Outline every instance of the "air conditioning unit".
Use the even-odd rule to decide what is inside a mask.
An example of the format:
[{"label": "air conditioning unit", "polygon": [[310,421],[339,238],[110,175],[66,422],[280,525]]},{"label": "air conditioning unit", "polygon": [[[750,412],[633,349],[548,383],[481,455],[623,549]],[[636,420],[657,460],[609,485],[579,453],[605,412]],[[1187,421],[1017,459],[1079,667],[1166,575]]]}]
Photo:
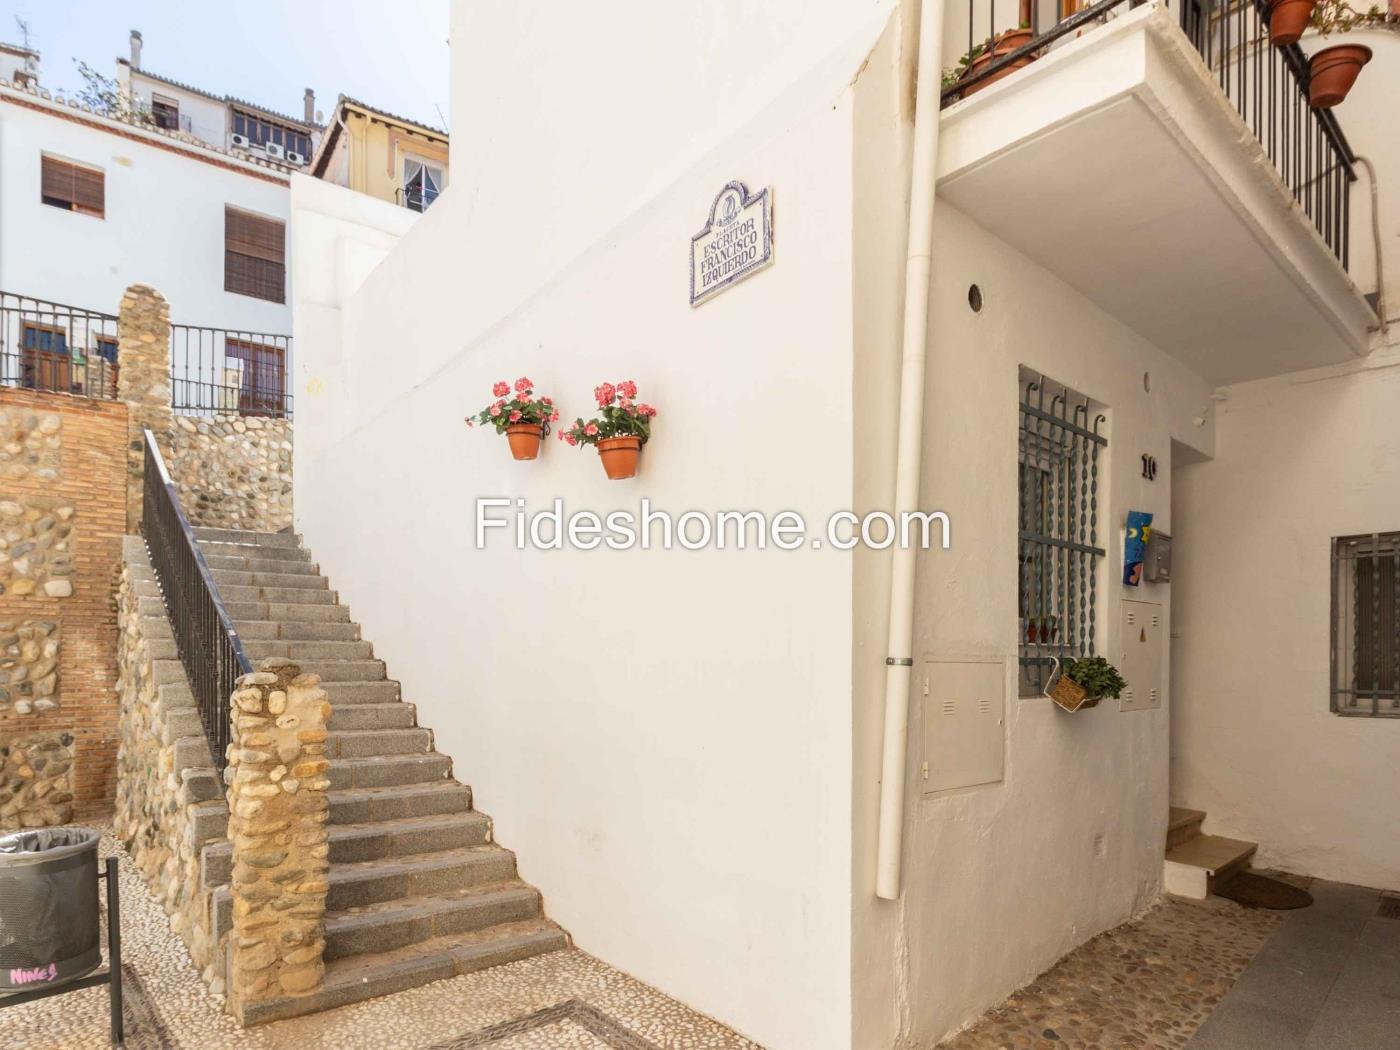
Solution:
[{"label": "air conditioning unit", "polygon": [[231,139],[233,147],[237,148],[248,149],[252,147],[251,141],[247,136],[235,133]]},{"label": "air conditioning unit", "polygon": [[285,157],[285,149],[279,144],[268,142],[265,147],[267,155],[272,158],[281,159]]},{"label": "air conditioning unit", "polygon": [[286,151],[285,158],[289,164],[298,165],[304,165],[307,159],[301,154],[295,151]]}]

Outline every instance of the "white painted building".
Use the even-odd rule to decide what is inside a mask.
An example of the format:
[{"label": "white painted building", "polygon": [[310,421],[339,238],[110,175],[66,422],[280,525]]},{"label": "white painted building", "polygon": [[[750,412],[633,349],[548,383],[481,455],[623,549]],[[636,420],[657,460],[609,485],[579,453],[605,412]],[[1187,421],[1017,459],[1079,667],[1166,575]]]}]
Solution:
[{"label": "white painted building", "polygon": [[248,411],[281,411],[292,325],[286,238],[291,168],[264,155],[232,150],[187,132],[152,126],[148,121],[102,115],[36,85],[0,80],[0,281],[5,379],[67,390],[67,366],[34,353],[70,355],[77,376],[95,352],[111,357],[98,338],[111,324],[85,314],[114,315],[124,290],[134,282],[155,286],[171,304],[175,404],[179,408],[241,408]]},{"label": "white painted building", "polygon": [[[405,688],[557,919],[583,947],[777,1050],[931,1046],[1089,938],[1135,915],[1162,891],[1169,804],[1207,809],[1205,831],[1257,841],[1263,863],[1400,890],[1395,816],[1377,800],[1397,788],[1396,647],[1356,595],[1381,596],[1395,540],[1396,357],[1374,309],[1377,263],[1362,150],[1379,169],[1381,251],[1396,245],[1400,169],[1383,129],[1400,75],[1400,39],[1371,32],[1376,57],[1334,124],[1282,93],[1306,151],[1260,123],[1174,4],[1124,5],[1059,37],[1029,66],[939,110],[927,88],[916,113],[916,69],[951,68],[968,45],[968,7],[950,4],[936,34],[919,25],[935,1],[723,3],[680,9],[624,0],[607,8],[454,4],[452,186],[409,232],[332,185],[294,177],[298,527]],[[917,448],[918,506],[951,516],[951,547],[918,552],[911,581],[891,550],[519,550],[499,533],[481,550],[474,531],[479,496],[590,510],[795,510],[815,533],[833,512],[891,510]],[[518,374],[580,416],[598,382],[632,377],[660,412],[637,479],[608,483],[591,455],[554,443],[528,464],[460,420]],[[691,240],[732,180],[773,194],[774,264],[695,307],[687,294]],[[1130,694],[1069,715],[1038,692],[1048,656],[1093,649],[1127,671]],[[1125,521],[1138,510],[1175,541],[1170,580],[1124,585]],[[937,186],[925,311],[905,315],[911,203]],[[1344,579],[1329,596],[1334,542]]]}]

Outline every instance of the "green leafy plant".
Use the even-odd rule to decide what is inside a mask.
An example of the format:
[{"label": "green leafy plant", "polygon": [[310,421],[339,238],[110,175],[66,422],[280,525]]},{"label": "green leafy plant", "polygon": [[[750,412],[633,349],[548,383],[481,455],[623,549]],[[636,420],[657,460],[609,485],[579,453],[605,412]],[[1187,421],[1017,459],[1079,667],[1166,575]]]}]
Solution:
[{"label": "green leafy plant", "polygon": [[1066,660],[1062,672],[1065,677],[1084,688],[1089,699],[1118,698],[1127,684],[1114,666],[1101,656],[1092,656],[1073,660]]},{"label": "green leafy plant", "polygon": [[638,437],[643,445],[649,440],[651,420],[658,412],[649,404],[636,402],[637,388],[634,381],[624,380],[615,385],[606,382],[595,388],[594,395],[600,411],[598,416],[588,421],[578,418],[573,426],[559,432],[559,438],[572,446],[596,445],[600,440],[617,437]]},{"label": "green leafy plant", "polygon": [[493,426],[498,434],[504,433],[509,426],[516,424],[528,424],[540,426],[544,434],[548,433],[550,423],[557,421],[560,416],[551,398],[547,396],[535,397],[531,380],[527,377],[519,377],[513,387],[504,381],[497,382],[492,389],[496,399],[474,416],[467,417],[465,421],[468,427],[475,425]]},{"label": "green leafy plant", "polygon": [[84,87],[75,93],[77,100],[99,114],[115,119],[143,125],[154,125],[154,118],[148,108],[141,104],[133,105],[132,100],[121,88],[117,80],[105,76],[84,62],[75,60],[78,73],[84,82]]}]

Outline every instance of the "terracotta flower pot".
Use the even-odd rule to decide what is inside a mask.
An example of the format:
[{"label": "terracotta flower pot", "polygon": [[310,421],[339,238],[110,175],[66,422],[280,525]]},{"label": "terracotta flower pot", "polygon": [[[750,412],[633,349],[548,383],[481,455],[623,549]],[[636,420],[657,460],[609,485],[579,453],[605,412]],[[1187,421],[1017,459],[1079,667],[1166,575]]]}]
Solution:
[{"label": "terracotta flower pot", "polygon": [[609,479],[618,480],[634,477],[638,467],[641,445],[641,438],[633,436],[602,439],[597,442],[597,448],[605,471]]},{"label": "terracotta flower pot", "polygon": [[1326,48],[1314,54],[1310,59],[1309,96],[1310,104],[1316,108],[1330,108],[1344,100],[1354,84],[1361,69],[1372,57],[1372,50],[1364,45],[1344,44]]},{"label": "terracotta flower pot", "polygon": [[1271,42],[1274,46],[1284,46],[1295,43],[1300,39],[1310,22],[1317,0],[1273,0],[1268,9],[1269,30]]},{"label": "terracotta flower pot", "polygon": [[538,457],[543,431],[539,424],[516,423],[510,425],[505,429],[512,456],[517,460],[533,460]]},{"label": "terracotta flower pot", "polygon": [[[985,50],[970,63],[964,77],[965,79],[974,76],[995,59],[1011,52],[1030,42],[1035,37],[1031,29],[1013,29],[1002,33],[996,37],[990,49]],[[965,98],[1030,63],[1034,59],[1034,55],[1027,55],[993,74],[964,89],[961,94]]]}]

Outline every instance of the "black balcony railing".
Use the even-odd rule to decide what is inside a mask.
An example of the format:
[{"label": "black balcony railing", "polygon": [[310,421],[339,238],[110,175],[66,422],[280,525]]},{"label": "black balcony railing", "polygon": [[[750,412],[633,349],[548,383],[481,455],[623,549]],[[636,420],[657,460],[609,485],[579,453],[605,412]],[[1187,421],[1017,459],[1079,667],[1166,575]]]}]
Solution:
[{"label": "black balcony railing", "polygon": [[[1332,111],[1312,108],[1308,101],[1309,70],[1307,57],[1297,44],[1272,47],[1267,29],[1267,0],[1170,0],[1178,12],[1180,26],[1224,93],[1271,159],[1278,174],[1344,268],[1349,266],[1350,186],[1356,180],[1354,155]],[[967,50],[958,71],[946,78],[941,97],[946,106],[1007,75],[1070,36],[1079,35],[1140,4],[1141,0],[1100,0],[1082,7],[1070,0],[967,0]],[[1008,37],[1019,25],[1030,33]]]},{"label": "black balcony railing", "polygon": [[144,431],[144,466],[142,530],[173,631],[177,652],[186,673],[205,730],[215,768],[224,771],[231,734],[229,703],[237,677],[253,670],[220,596],[150,429]]},{"label": "black balcony railing", "polygon": [[288,383],[291,365],[292,340],[289,336],[179,324],[171,325],[171,361],[172,407],[178,411],[197,414],[228,413],[289,418],[292,414],[292,399]]},{"label": "black balcony railing", "polygon": [[116,316],[7,292],[0,292],[0,385],[113,400],[117,395],[117,320]]}]

